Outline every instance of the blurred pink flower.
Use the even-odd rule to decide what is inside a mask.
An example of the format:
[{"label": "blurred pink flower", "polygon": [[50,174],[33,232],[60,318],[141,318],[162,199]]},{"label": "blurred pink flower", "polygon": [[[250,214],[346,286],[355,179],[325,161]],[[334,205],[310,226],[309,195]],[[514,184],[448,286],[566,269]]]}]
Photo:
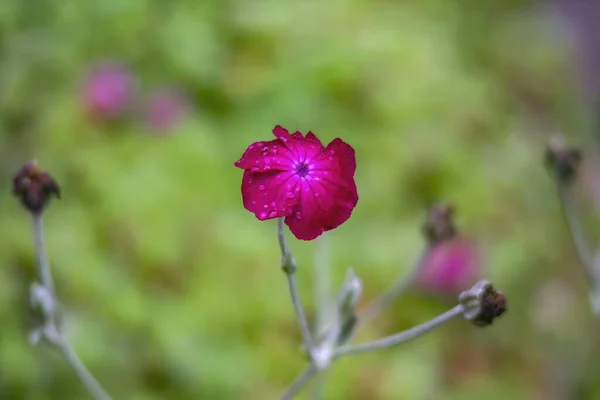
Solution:
[{"label": "blurred pink flower", "polygon": [[106,63],[95,67],[90,72],[84,85],[83,94],[85,107],[92,117],[104,120],[112,120],[121,116],[130,108],[134,95],[134,79],[128,70],[122,65],[115,63]]},{"label": "blurred pink flower", "polygon": [[420,288],[428,292],[443,295],[457,295],[461,292],[471,287],[477,280],[479,273],[480,263],[480,259],[478,251],[474,243],[461,238],[456,238],[443,241],[436,245],[425,258],[424,263],[417,278],[417,283]]},{"label": "blurred pink flower", "polygon": [[150,95],[145,104],[144,114],[146,125],[150,128],[157,131],[168,131],[172,129],[186,117],[189,111],[189,102],[186,96],[178,90],[172,89],[165,89],[157,91]]}]

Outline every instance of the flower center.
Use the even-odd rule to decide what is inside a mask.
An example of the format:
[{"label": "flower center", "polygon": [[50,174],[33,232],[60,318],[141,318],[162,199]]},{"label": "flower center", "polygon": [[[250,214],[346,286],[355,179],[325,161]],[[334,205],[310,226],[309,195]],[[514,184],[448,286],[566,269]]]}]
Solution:
[{"label": "flower center", "polygon": [[308,164],[303,162],[296,167],[296,174],[301,177],[305,177],[309,172]]}]

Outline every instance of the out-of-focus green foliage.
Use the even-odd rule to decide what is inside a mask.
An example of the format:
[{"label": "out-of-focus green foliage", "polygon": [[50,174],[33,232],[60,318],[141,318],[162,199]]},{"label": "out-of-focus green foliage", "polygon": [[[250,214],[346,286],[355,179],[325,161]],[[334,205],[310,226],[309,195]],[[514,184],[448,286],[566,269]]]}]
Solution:
[{"label": "out-of-focus green foliage", "polygon": [[[273,221],[260,222],[242,207],[240,193],[241,171],[232,166],[251,141],[270,139],[270,130],[278,123],[292,130],[314,131],[325,143],[339,136],[356,147],[359,202],[351,219],[329,235],[331,266],[338,287],[349,265],[364,280],[364,303],[409,269],[421,246],[420,227],[426,205],[439,198],[454,202],[463,234],[476,239],[486,254],[482,274],[505,292],[510,311],[491,327],[479,331],[460,320],[421,339],[393,349],[339,361],[326,376],[327,399],[549,399],[550,393],[568,390],[580,400],[600,397],[594,328],[583,281],[549,179],[541,163],[543,140],[538,124],[582,134],[586,116],[574,106],[572,68],[566,63],[559,34],[540,21],[549,14],[522,2],[385,1],[345,0],[322,1],[254,0],[108,0],[98,1],[2,0],[0,4],[0,176],[5,183],[0,191],[0,399],[81,399],[90,398],[63,359],[53,349],[28,345],[28,286],[35,273],[31,223],[10,194],[9,178],[25,160],[35,157],[62,185],[63,199],[52,204],[46,215],[47,239],[58,295],[68,313],[69,334],[82,359],[115,399],[275,399],[304,367],[299,337],[279,260]],[[183,86],[195,104],[192,115],[170,135],[152,135],[139,123],[98,124],[90,121],[81,107],[81,83],[90,65],[105,58],[125,61],[138,80],[141,94],[165,83]],[[413,291],[360,335],[359,340],[380,337],[425,321],[452,304]],[[313,267],[314,243],[291,242],[299,264],[298,279],[309,316],[314,316]]]}]

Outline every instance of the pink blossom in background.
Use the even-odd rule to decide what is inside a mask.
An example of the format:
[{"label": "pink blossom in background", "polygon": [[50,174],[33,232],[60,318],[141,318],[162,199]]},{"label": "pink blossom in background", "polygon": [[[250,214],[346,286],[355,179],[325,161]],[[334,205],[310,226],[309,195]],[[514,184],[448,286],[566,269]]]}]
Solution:
[{"label": "pink blossom in background", "polygon": [[441,242],[434,247],[425,258],[424,263],[417,278],[418,286],[425,291],[443,295],[457,295],[461,292],[471,287],[477,280],[479,276],[480,262],[480,258],[478,250],[474,243],[461,238],[456,238]]},{"label": "pink blossom in background", "polygon": [[131,104],[134,98],[134,80],[132,76],[125,66],[115,63],[106,63],[95,67],[90,71],[84,84],[83,93],[84,106],[92,117],[103,120],[112,120],[122,116],[127,111],[131,108]]},{"label": "pink blossom in background", "polygon": [[301,240],[312,240],[325,232],[336,228],[348,220],[358,201],[358,195],[354,177],[356,166],[355,152],[351,146],[337,137],[325,147],[311,131],[304,136],[299,131],[291,134],[281,126],[277,126],[272,130],[276,140],[256,142],[250,145],[234,166],[244,170],[241,187],[243,206],[261,221],[285,216],[285,222],[295,237]]},{"label": "pink blossom in background", "polygon": [[186,96],[180,91],[173,89],[165,89],[152,93],[145,103],[144,116],[146,124],[150,129],[157,131],[168,131],[172,129],[184,119],[189,114],[190,105]]}]

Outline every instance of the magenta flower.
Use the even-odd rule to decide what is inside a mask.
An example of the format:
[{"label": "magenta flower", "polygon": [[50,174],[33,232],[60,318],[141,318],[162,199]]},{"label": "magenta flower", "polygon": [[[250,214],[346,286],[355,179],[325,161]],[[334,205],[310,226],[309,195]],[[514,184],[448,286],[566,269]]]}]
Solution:
[{"label": "magenta flower", "polygon": [[349,218],[358,201],[357,189],[354,180],[356,165],[354,149],[337,137],[325,147],[311,131],[305,137],[299,132],[292,134],[280,126],[276,126],[272,132],[277,139],[271,141],[254,143],[250,145],[235,166],[244,170],[241,189],[244,207],[255,214],[259,220],[264,220],[282,217],[296,238],[303,240],[313,240],[324,232],[338,227]]},{"label": "magenta flower", "polygon": [[189,110],[189,103],[186,97],[181,93],[175,90],[164,89],[156,92],[150,96],[145,105],[145,119],[146,123],[151,129],[164,132],[172,129],[185,118]]},{"label": "magenta flower", "polygon": [[118,64],[105,64],[95,68],[90,72],[84,85],[83,91],[84,103],[88,111],[93,117],[105,120],[111,120],[120,117],[130,108],[134,93],[134,83],[132,77],[125,67]]},{"label": "magenta flower", "polygon": [[428,292],[443,295],[449,294],[454,296],[472,286],[477,280],[479,274],[480,262],[478,250],[472,242],[460,238],[456,238],[443,241],[434,246],[429,252],[426,257],[417,279],[419,286]]}]

